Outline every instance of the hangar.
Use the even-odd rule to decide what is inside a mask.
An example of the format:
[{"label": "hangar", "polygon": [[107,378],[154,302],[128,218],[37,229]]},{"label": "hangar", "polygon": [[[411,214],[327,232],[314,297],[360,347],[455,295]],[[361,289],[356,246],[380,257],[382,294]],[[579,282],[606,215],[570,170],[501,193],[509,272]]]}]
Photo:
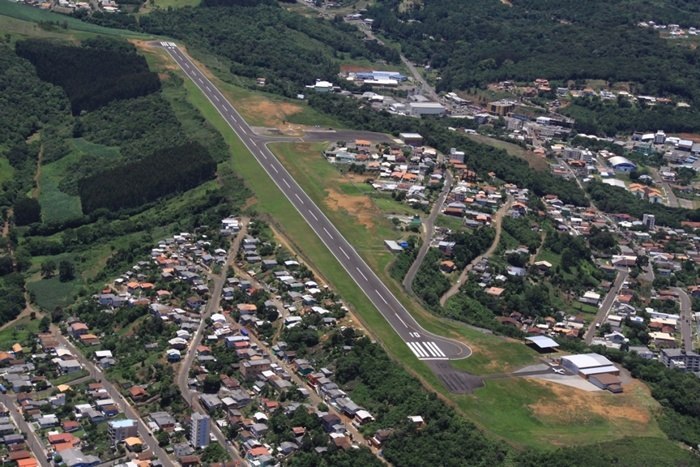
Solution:
[{"label": "hangar", "polygon": [[561,358],[561,365],[569,371],[587,378],[593,375],[605,374],[618,375],[620,370],[607,358],[599,354],[592,353],[584,354],[566,356]]}]

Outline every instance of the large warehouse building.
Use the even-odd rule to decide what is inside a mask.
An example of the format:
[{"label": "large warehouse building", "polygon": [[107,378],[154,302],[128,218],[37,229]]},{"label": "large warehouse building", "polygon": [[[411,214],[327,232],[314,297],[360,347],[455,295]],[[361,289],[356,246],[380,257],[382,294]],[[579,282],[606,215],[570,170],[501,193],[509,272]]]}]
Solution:
[{"label": "large warehouse building", "polygon": [[561,358],[561,366],[573,373],[588,378],[593,375],[608,374],[615,375],[619,375],[619,370],[610,360],[603,356],[595,353],[582,354],[566,356]]}]

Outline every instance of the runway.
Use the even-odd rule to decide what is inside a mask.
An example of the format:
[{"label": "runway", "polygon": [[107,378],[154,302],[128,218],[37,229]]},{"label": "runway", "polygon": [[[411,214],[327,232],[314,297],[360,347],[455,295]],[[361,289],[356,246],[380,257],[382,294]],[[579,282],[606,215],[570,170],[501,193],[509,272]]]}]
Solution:
[{"label": "runway", "polygon": [[387,321],[418,360],[426,361],[452,392],[467,392],[479,385],[473,376],[452,369],[446,361],[468,358],[472,350],[465,344],[431,333],[420,326],[406,309],[384,284],[320,209],[302,189],[266,145],[266,138],[256,134],[226,98],[191,60],[173,42],[157,42],[159,46],[164,48],[190,79],[203,93],[249,150],[278,187]]}]

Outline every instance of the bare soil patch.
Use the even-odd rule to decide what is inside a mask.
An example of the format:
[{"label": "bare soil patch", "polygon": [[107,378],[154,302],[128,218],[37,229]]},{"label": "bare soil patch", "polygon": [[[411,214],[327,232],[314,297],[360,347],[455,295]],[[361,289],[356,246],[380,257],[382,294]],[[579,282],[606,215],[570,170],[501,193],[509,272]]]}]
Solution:
[{"label": "bare soil patch", "polygon": [[350,196],[329,188],[327,198],[327,203],[330,208],[337,211],[343,210],[357,219],[362,224],[371,229],[375,228],[374,220],[377,215],[375,206],[370,198],[366,195],[356,196]]},{"label": "bare soil patch", "polygon": [[544,385],[553,393],[553,397],[541,400],[529,405],[535,416],[539,418],[557,423],[567,424],[576,423],[586,423],[598,418],[602,418],[613,424],[620,423],[634,423],[640,425],[640,429],[644,429],[651,420],[651,415],[649,407],[640,406],[638,399],[634,393],[638,391],[646,391],[645,387],[638,381],[633,381],[623,386],[626,393],[616,395],[604,391],[596,392],[588,392],[546,381],[538,380],[530,380],[538,384]]},{"label": "bare soil patch", "polygon": [[291,115],[301,112],[302,108],[294,104],[282,102],[274,102],[269,100],[256,98],[254,99],[246,99],[241,102],[242,106],[250,113],[255,114],[261,117],[265,126],[277,127],[290,126],[286,122],[286,118]]}]

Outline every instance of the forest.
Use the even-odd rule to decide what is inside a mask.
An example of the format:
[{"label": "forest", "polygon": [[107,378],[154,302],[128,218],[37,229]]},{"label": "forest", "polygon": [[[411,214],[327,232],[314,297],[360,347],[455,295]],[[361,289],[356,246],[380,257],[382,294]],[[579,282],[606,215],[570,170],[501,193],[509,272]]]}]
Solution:
[{"label": "forest", "polygon": [[663,129],[668,132],[692,132],[700,129],[700,112],[696,107],[680,108],[670,105],[647,106],[642,104],[631,105],[626,100],[614,101],[604,101],[597,97],[575,98],[570,106],[560,109],[562,113],[575,119],[575,128],[579,133],[612,136],[622,133],[631,133],[637,131],[654,131],[658,129]]},{"label": "forest", "polygon": [[156,74],[150,71],[144,58],[136,53],[136,49],[127,43],[105,40],[85,40],[80,47],[71,46],[44,40],[27,40],[16,43],[16,51],[18,55],[30,61],[35,66],[38,76],[43,80],[62,87],[70,100],[72,113],[78,116],[81,112],[94,110],[115,100],[128,99],[153,93],[160,89],[160,82]]},{"label": "forest", "polygon": [[162,149],[140,160],[122,165],[86,178],[79,182],[79,192],[83,208],[87,214],[101,208],[117,211],[122,209],[136,207],[169,195],[183,192],[213,178],[216,173],[216,163],[205,148],[195,142],[180,146]]},{"label": "forest", "polygon": [[229,60],[231,74],[250,78],[267,77],[266,90],[294,98],[304,85],[313,84],[316,79],[337,80],[340,60],[385,60],[391,63],[398,63],[399,57],[395,50],[375,44],[363,43],[362,34],[352,26],[345,24],[342,20],[331,22],[316,18],[311,18],[288,12],[273,2],[242,2],[253,6],[241,6],[239,2],[209,0],[203,6],[167,11],[157,10],[147,16],[141,17],[139,24],[141,30],[148,33],[166,35],[182,40],[192,47],[216,54]]},{"label": "forest", "polygon": [[662,204],[655,204],[639,198],[624,189],[601,183],[597,181],[589,183],[587,189],[592,199],[598,208],[606,212],[613,213],[624,213],[641,219],[644,213],[655,214],[657,224],[673,227],[679,227],[681,221],[700,221],[700,211],[669,207]]},{"label": "forest", "polygon": [[402,49],[409,59],[419,64],[428,64],[440,71],[441,80],[437,83],[440,90],[467,89],[502,80],[532,81],[537,78],[556,80],[601,79],[610,82],[632,82],[632,92],[663,96],[675,96],[691,100],[700,99],[700,51],[662,39],[657,31],[638,28],[637,22],[650,20],[691,26],[700,24],[700,11],[696,3],[680,0],[653,2],[637,0],[623,2],[562,0],[521,0],[508,4],[487,0],[448,0],[411,3],[412,7],[404,8],[400,0],[374,2],[366,15],[374,19],[374,27],[389,39],[402,43]]}]

